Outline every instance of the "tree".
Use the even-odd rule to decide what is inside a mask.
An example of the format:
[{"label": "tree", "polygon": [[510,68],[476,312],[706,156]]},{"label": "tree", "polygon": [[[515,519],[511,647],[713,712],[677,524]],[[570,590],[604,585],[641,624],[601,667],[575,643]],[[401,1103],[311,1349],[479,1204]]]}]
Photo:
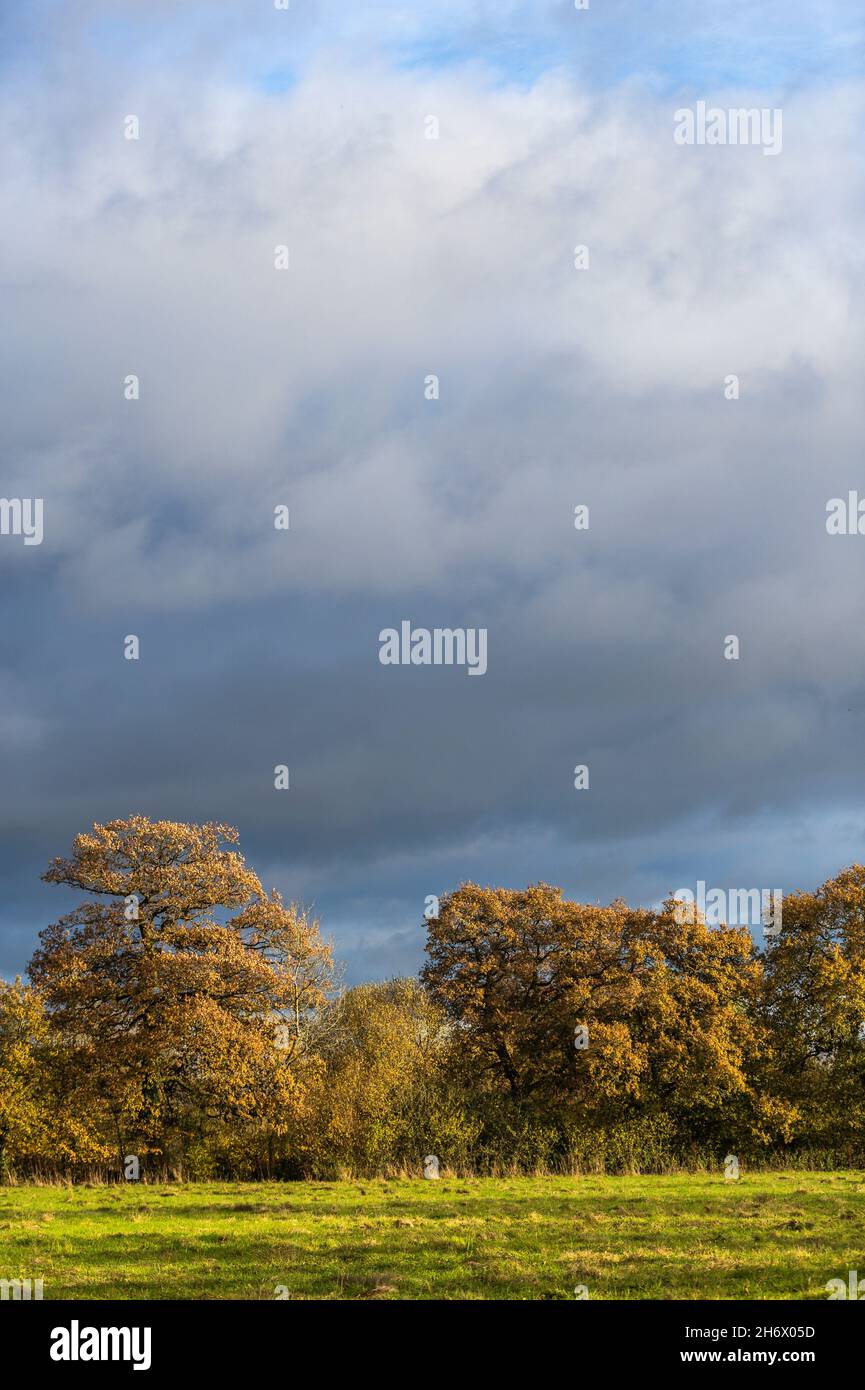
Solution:
[{"label": "tree", "polygon": [[408,1166],[418,1173],[423,1157],[432,1148],[447,1160],[467,1139],[461,1106],[449,1093],[445,1071],[447,1059],[447,1025],[443,1014],[414,979],[394,979],[386,982],[354,986],[331,1006],[321,1051],[324,1068],[316,1088],[317,1156],[320,1171],[346,1170],[363,1174]]},{"label": "tree", "polygon": [[44,931],[30,967],[31,978],[43,993],[53,1030],[78,1057],[77,1074],[94,1085],[112,1125],[119,1158],[126,1148],[168,1156],[173,1140],[216,1120],[276,1124],[300,1094],[299,1066],[304,1020],[326,997],[332,958],[314,923],[274,894],[269,898],[237,849],[237,831],[219,824],[189,825],[137,816],[100,825],[75,839],[70,859],[55,859],[43,878],[84,890],[90,899]]},{"label": "tree", "polygon": [[0,1182],[7,1176],[13,1157],[20,1155],[31,1155],[41,1150],[45,1140],[45,1113],[40,1084],[39,1050],[47,1036],[47,1025],[41,1000],[36,992],[17,979],[12,984],[0,978]]},{"label": "tree", "polygon": [[771,1052],[764,1061],[763,1087],[786,1101],[795,1116],[790,1131],[814,1144],[860,1143],[865,1121],[865,866],[856,864],[847,868],[814,891],[784,895],[782,932],[766,949],[762,1015],[771,1039]]},{"label": "tree", "polygon": [[441,899],[439,917],[429,923],[428,960],[421,974],[427,989],[454,1022],[466,1051],[480,1070],[506,1086],[514,1102],[567,1106],[595,1119],[609,1119],[654,1107],[704,1117],[728,1098],[748,1092],[746,1066],[758,1035],[748,1007],[761,971],[750,935],[745,929],[711,928],[694,916],[687,921],[671,900],[660,912],[630,908],[618,901],[604,908],[567,901],[558,889],[542,883],[518,892],[467,884]]}]

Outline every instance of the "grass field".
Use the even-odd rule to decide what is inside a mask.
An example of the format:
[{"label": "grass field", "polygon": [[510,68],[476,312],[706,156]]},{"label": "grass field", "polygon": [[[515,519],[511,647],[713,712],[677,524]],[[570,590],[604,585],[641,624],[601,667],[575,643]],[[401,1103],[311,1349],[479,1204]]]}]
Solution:
[{"label": "grass field", "polygon": [[865,1172],[744,1174],[738,1182],[725,1182],[722,1176],[605,1177],[265,1184],[201,1184],[135,1187],[9,1187],[0,1189],[0,1278],[44,1278],[44,1299],[274,1299],[280,1285],[295,1299],[574,1299],[576,1285],[585,1285],[592,1299],[826,1299],[826,1280],[865,1268]]}]

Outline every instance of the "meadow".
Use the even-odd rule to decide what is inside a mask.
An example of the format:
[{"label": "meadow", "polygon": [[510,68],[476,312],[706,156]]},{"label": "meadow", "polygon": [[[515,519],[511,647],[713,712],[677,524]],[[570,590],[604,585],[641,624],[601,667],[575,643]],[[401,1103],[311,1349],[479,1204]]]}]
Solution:
[{"label": "meadow", "polygon": [[0,1278],[44,1278],[44,1299],[76,1299],[574,1300],[581,1284],[591,1299],[826,1299],[826,1281],[865,1266],[862,1230],[865,1172],[790,1172],[744,1174],[733,1183],[718,1175],[544,1177],[275,1183],[214,1183],[90,1186],[9,1186],[0,1188]]}]

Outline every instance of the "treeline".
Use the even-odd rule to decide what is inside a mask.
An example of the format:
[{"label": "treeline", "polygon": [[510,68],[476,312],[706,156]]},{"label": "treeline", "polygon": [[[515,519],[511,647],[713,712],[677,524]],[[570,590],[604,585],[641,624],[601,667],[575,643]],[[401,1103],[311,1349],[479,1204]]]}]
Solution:
[{"label": "treeline", "polygon": [[188,825],[133,817],[76,837],[70,858],[54,860],[44,878],[83,891],[81,905],[42,932],[26,982],[0,983],[0,1179],[123,1177],[133,1156],[144,1178],[291,1178],[419,1172],[428,1152],[454,1172],[657,1170],[719,1164],[731,1152],[747,1163],[861,1165],[865,1147],[865,867],[852,866],[814,892],[786,896],[781,931],[759,951],[747,929],[710,925],[671,899],[660,910],[579,904],[543,883],[518,892],[465,885],[441,899],[438,917],[427,922],[427,962],[418,978],[341,989],[317,921],[264,888],[237,850],[237,832],[222,825]]}]

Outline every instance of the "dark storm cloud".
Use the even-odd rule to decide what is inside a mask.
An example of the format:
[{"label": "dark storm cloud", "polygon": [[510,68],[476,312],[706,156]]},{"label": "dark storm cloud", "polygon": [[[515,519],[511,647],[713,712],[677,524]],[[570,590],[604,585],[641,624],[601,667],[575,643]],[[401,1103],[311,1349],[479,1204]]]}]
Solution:
[{"label": "dark storm cloud", "polygon": [[[307,65],[278,93],[249,80],[254,35],[231,70],[228,28],[173,30],[172,61],[154,66],[157,38],[135,55],[117,28],[88,46],[68,14],[47,44],[37,106],[17,115],[1,160],[12,209],[3,236],[15,337],[0,370],[5,443],[2,495],[45,497],[45,543],[0,539],[5,615],[0,644],[0,756],[3,764],[0,973],[22,968],[37,929],[68,904],[37,875],[90,822],[132,814],[232,822],[263,881],[316,905],[355,976],[395,974],[418,963],[424,899],[468,877],[516,885],[544,877],[585,898],[653,900],[700,877],[719,884],[806,885],[861,854],[863,815],[858,753],[865,719],[861,602],[865,539],[826,535],[825,502],[863,484],[859,246],[863,196],[855,146],[862,97],[842,81],[784,95],[784,152],[674,147],[671,100],[628,85],[600,92],[558,71],[515,85],[474,66],[391,68],[369,50],[353,69],[318,46],[324,6],[303,16]],[[381,666],[377,634],[406,618],[421,627],[486,627],[489,671]],[[382,40],[416,43],[381,11]],[[141,116],[140,141],[121,138],[128,111]],[[591,791],[573,790],[575,764],[590,765]],[[274,246],[290,245],[291,271],[273,270]],[[276,504],[291,506],[291,531],[273,530]],[[273,768],[291,766],[291,791],[274,791]],[[127,633],[141,637],[141,661],[122,659]],[[573,530],[575,504],[590,505],[590,530]],[[427,113],[439,113],[441,140],[423,140]],[[591,247],[591,269],[573,269],[575,244]],[[126,374],[140,376],[141,400],[123,400]],[[741,660],[722,659],[728,633],[740,636]],[[740,376],[740,400],[724,400],[727,374]],[[440,376],[440,400],[423,398],[428,374]],[[71,31],[78,65],[58,50]]]}]

